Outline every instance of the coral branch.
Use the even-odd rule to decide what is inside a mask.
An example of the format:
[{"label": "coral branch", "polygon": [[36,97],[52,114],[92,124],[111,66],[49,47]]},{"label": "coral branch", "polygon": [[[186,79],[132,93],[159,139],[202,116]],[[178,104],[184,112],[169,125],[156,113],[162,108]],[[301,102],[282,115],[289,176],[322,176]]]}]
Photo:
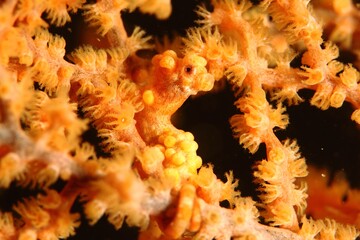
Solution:
[{"label": "coral branch", "polygon": [[[268,0],[259,1],[241,0],[213,0],[197,7],[198,25],[187,30],[186,36],[175,36],[174,44],[156,42],[139,27],[132,28],[125,15],[134,12],[152,14],[163,20],[170,16],[172,8],[169,0],[130,1],[120,0],[77,1],[4,0],[0,4],[0,196],[15,188],[27,189],[21,199],[6,200],[9,207],[0,206],[0,238],[7,240],[20,239],[43,240],[64,239],[77,234],[82,219],[94,227],[104,217],[116,229],[122,229],[124,224],[139,228],[138,239],[164,240],[169,239],[274,239],[356,239],[359,234],[359,191],[351,189],[346,181],[337,181],[331,186],[326,185],[327,177],[318,182],[319,174],[311,168],[308,177],[308,164],[300,152],[301,148],[295,140],[278,136],[277,131],[285,129],[292,121],[286,113],[286,106],[299,104],[306,100],[299,91],[305,89],[314,91],[309,103],[322,110],[342,107],[346,101],[355,108],[350,118],[360,125],[359,59],[343,59],[341,54],[351,52],[353,58],[360,56],[359,43],[359,8],[350,1]],[[236,112],[229,120],[234,137],[242,147],[252,154],[265,149],[262,159],[253,163],[253,173],[256,189],[254,196],[242,196],[235,176],[237,163],[233,163],[234,169],[225,175],[226,182],[215,174],[213,163],[205,164],[197,152],[199,145],[196,135],[175,127],[171,119],[182,105],[194,94],[220,91],[222,85],[232,86]],[[70,32],[82,31],[68,24],[79,10],[77,16],[94,31],[88,37],[101,43],[77,46],[70,52],[66,46],[72,39],[61,31],[65,28]],[[205,107],[211,109],[210,102]]]}]

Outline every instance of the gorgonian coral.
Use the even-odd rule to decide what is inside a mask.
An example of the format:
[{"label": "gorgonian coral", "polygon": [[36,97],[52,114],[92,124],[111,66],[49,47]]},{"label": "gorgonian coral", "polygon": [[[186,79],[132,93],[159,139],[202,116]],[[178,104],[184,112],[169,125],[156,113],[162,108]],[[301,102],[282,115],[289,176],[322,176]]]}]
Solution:
[{"label": "gorgonian coral", "polygon": [[[122,15],[137,9],[143,13],[153,14],[162,19],[171,14],[171,2],[163,0],[145,1],[108,0],[88,1],[60,1],[4,0],[0,5],[0,188],[9,190],[17,187],[34,191],[0,212],[0,239],[65,239],[75,234],[83,219],[93,226],[104,217],[117,229],[123,228],[123,223],[139,228],[139,239],[355,239],[359,234],[359,208],[355,203],[359,193],[352,189],[348,195],[349,200],[346,206],[331,205],[332,210],[317,208],[313,192],[319,185],[310,180],[308,188],[304,178],[308,175],[307,164],[296,141],[292,139],[280,140],[274,132],[286,128],[289,123],[286,105],[296,105],[303,101],[298,91],[304,89],[315,91],[309,103],[323,110],[340,107],[347,101],[355,108],[350,118],[360,124],[359,62],[344,63],[339,60],[339,51],[344,50],[359,54],[359,9],[350,1],[294,1],[264,0],[257,3],[245,0],[213,0],[197,7],[198,26],[187,30],[181,44],[156,43],[138,27],[128,32]],[[179,129],[173,125],[171,118],[190,96],[202,92],[217,91],[225,81],[232,87],[237,113],[229,119],[234,136],[241,146],[253,154],[264,144],[267,157],[254,163],[253,173],[258,193],[257,198],[243,197],[237,188],[238,184],[232,171],[226,174],[226,181],[222,181],[215,175],[212,164],[203,164],[202,159],[197,153],[198,145],[192,133]],[[52,33],[52,27],[63,26],[74,18],[77,11],[89,29],[73,28],[87,38],[87,43],[68,53],[65,46],[72,40]],[[85,130],[94,132],[97,142],[85,137]],[[315,219],[306,216],[308,193],[312,204],[308,209]],[[342,217],[348,211],[353,212],[349,218]],[[294,65],[294,58],[299,56],[298,66]],[[79,202],[82,209],[73,210]],[[329,38],[324,41],[324,30]],[[336,187],[327,190],[336,192]]]}]

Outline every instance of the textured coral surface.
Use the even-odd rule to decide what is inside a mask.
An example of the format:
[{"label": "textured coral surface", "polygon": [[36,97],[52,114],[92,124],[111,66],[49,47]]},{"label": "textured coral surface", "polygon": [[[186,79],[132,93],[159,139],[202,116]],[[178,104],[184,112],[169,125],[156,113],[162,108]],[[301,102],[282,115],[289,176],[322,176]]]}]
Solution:
[{"label": "textured coral surface", "polygon": [[[355,239],[359,236],[360,220],[359,161],[356,150],[360,140],[358,126],[360,122],[360,10],[356,1],[344,0],[261,0],[221,0],[184,2],[164,0],[61,0],[3,0],[0,6],[0,239],[41,240],[68,239],[224,239]],[[318,160],[320,154],[306,152],[315,144],[324,152],[331,152],[328,160]],[[341,125],[339,133],[328,133],[329,128],[339,129],[336,124]],[[318,140],[317,136],[320,131],[326,137]],[[336,121],[343,116],[347,123]],[[333,138],[333,146],[325,144]]]}]

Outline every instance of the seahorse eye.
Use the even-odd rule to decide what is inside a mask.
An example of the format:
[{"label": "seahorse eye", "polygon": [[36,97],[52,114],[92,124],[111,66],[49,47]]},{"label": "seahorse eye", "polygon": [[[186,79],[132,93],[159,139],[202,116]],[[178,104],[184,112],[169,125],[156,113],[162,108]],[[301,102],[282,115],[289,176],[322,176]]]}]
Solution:
[{"label": "seahorse eye", "polygon": [[190,74],[192,74],[194,70],[194,67],[191,65],[187,65],[187,67],[186,65],[184,69],[185,73]]}]

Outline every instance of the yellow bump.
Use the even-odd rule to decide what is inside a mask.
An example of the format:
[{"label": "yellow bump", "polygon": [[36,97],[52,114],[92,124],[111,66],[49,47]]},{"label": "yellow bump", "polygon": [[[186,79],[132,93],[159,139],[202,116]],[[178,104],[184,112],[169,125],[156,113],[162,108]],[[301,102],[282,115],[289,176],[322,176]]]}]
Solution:
[{"label": "yellow bump", "polygon": [[165,139],[167,135],[163,134],[158,137],[158,142],[162,144],[164,143],[164,139]]},{"label": "yellow bump", "polygon": [[201,167],[202,165],[202,158],[200,156],[196,156],[194,160],[194,165],[196,168],[197,169]]},{"label": "yellow bump", "polygon": [[173,168],[167,168],[164,170],[164,174],[167,181],[165,182],[171,183],[171,184],[176,186],[177,185],[180,183],[180,175],[177,169]]},{"label": "yellow bump", "polygon": [[186,162],[186,158],[182,152],[178,152],[174,154],[171,158],[171,163],[177,166],[179,166]]},{"label": "yellow bump", "polygon": [[170,70],[175,68],[176,63],[173,57],[171,56],[163,56],[160,60],[159,65],[162,67]]},{"label": "yellow bump", "polygon": [[174,146],[176,143],[176,138],[173,136],[168,136],[166,137],[165,137],[164,141],[164,145],[169,148]]},{"label": "yellow bump", "polygon": [[198,149],[198,145],[197,142],[193,141],[191,141],[190,151],[194,152]]},{"label": "yellow bump", "polygon": [[152,105],[154,102],[154,95],[152,90],[147,90],[143,93],[142,98],[143,100],[146,105]]},{"label": "yellow bump", "polygon": [[176,152],[176,150],[172,148],[167,148],[165,151],[164,156],[165,154],[165,158],[170,159]]},{"label": "yellow bump", "polygon": [[181,141],[180,143],[180,147],[183,151],[188,152],[190,152],[191,146],[191,144],[192,146],[191,141],[183,140],[185,141]]},{"label": "yellow bump", "polygon": [[195,168],[196,169],[200,168],[202,165],[202,158],[199,156],[195,156],[192,162],[192,164]]},{"label": "yellow bump", "polygon": [[189,158],[189,161],[187,161],[188,167],[188,168],[190,172],[195,174],[198,168],[200,168],[202,165],[202,161],[201,157],[200,157],[196,155],[193,156]]},{"label": "yellow bump", "polygon": [[163,145],[159,144],[155,145],[156,149],[157,147],[163,154],[165,151],[165,147]]},{"label": "yellow bump", "polygon": [[205,67],[207,64],[207,62],[205,58],[198,56],[194,54],[190,54],[186,56],[187,60],[195,66]]},{"label": "yellow bump", "polygon": [[186,139],[186,132],[182,131],[176,136],[178,140],[178,141],[182,141]]},{"label": "yellow bump", "polygon": [[198,149],[198,145],[195,141],[191,141],[185,140],[180,143],[180,145],[181,149],[186,152],[188,153],[193,152],[194,152]]},{"label": "yellow bump", "polygon": [[170,56],[175,59],[177,58],[177,55],[175,51],[171,50],[166,50],[163,54],[163,55]]},{"label": "yellow bump", "polygon": [[184,134],[186,139],[192,141],[194,140],[194,137],[192,133],[190,132],[185,132]]},{"label": "yellow bump", "polygon": [[63,79],[70,79],[74,73],[75,71],[76,70],[72,67],[68,66],[63,66],[59,68],[58,72],[57,72],[59,77]]},{"label": "yellow bump", "polygon": [[23,65],[30,66],[33,62],[33,58],[32,54],[25,54],[21,56],[20,55],[19,62],[21,64],[25,64]]}]

